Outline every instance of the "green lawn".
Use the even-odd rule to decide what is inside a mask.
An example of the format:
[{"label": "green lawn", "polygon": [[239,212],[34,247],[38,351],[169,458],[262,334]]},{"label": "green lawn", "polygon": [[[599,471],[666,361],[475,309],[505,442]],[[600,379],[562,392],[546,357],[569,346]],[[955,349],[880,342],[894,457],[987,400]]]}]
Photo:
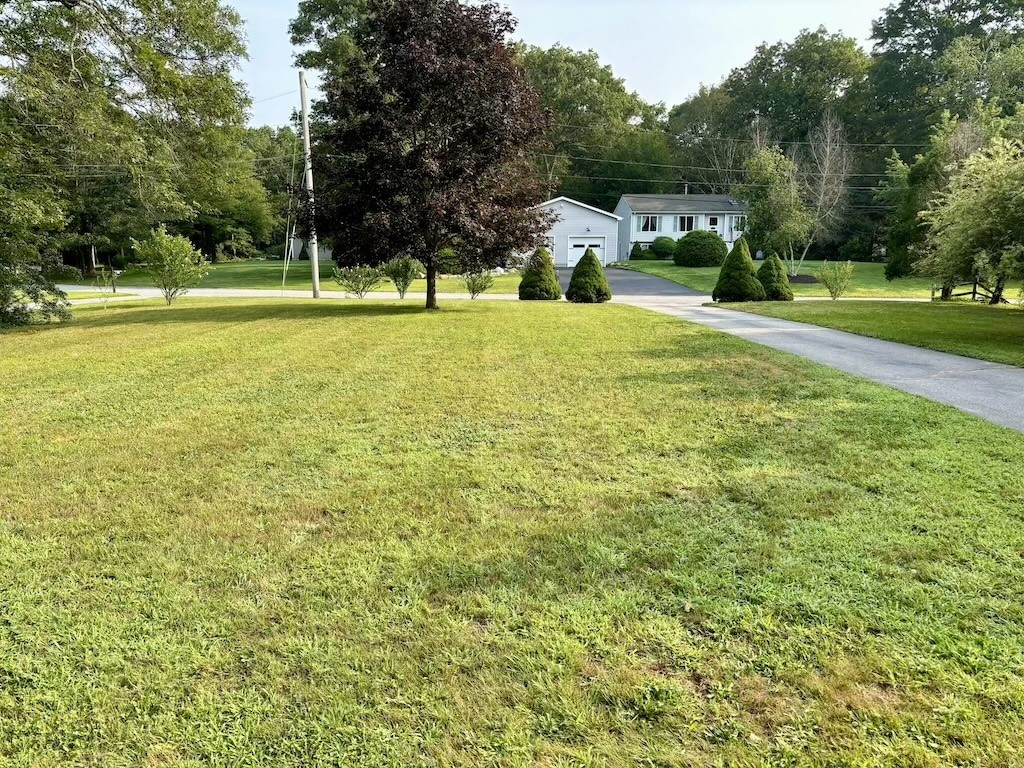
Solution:
[{"label": "green lawn", "polygon": [[[890,282],[885,279],[884,264],[872,263],[856,263],[853,282],[847,298],[930,298],[933,281],[927,278],[909,278]],[[693,289],[711,294],[717,284],[720,268],[693,269],[678,267],[671,262],[649,262],[635,261],[628,264],[630,269],[656,275]],[[829,297],[828,291],[821,284],[793,284],[795,296],[812,297]],[[818,261],[807,261],[801,274],[815,275],[823,263]]]},{"label": "green lawn", "polygon": [[[280,290],[282,286],[283,261],[251,261],[218,264],[212,265],[209,274],[197,287],[202,288],[223,288]],[[312,279],[309,261],[292,263],[289,267],[286,289],[299,290],[310,288]],[[488,292],[498,294],[516,294],[521,280],[520,275],[503,275],[495,278],[495,286]],[[144,271],[128,271],[119,280],[119,286],[153,287],[152,279]],[[440,279],[438,286],[439,293],[464,294],[468,292],[462,280],[454,277]],[[332,278],[333,264],[321,264],[322,288],[329,291],[341,291],[340,287]],[[426,293],[426,280],[414,282],[409,291],[417,293]],[[394,285],[389,281],[377,288],[378,292],[394,292]]]},{"label": "green lawn", "polygon": [[[113,298],[113,294],[109,292],[103,292],[97,291],[93,292],[85,291],[72,291],[67,293],[67,299],[72,300],[97,299],[106,297]],[[132,294],[119,291],[117,296],[122,297],[127,296],[131,296]]]},{"label": "green lawn", "polygon": [[0,334],[0,764],[15,766],[519,767],[536,766],[1020,766],[1024,723],[1024,443],[1020,436],[951,410],[696,326],[623,306],[463,303],[438,313],[382,302],[185,301],[167,309],[155,302],[79,309],[74,324]]},{"label": "green lawn", "polygon": [[1024,366],[1024,311],[1018,308],[998,307],[964,303],[909,304],[864,301],[860,302],[812,302],[727,305],[732,309],[832,328],[873,337],[1011,365]]}]

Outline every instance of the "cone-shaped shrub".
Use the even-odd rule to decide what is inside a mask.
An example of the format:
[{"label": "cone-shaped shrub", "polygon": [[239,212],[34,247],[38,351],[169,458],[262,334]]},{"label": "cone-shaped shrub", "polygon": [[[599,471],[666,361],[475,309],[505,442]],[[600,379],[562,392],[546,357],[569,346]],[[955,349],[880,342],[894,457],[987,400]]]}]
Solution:
[{"label": "cone-shaped shrub", "polygon": [[794,301],[794,296],[785,267],[778,255],[773,253],[770,257],[763,262],[757,273],[757,278],[764,288],[767,301]]},{"label": "cone-shaped shrub", "polygon": [[559,301],[562,296],[561,289],[548,249],[540,248],[531,257],[524,272],[519,291],[520,300],[529,301]]},{"label": "cone-shaped shrub", "polygon": [[748,302],[763,301],[765,297],[765,289],[755,276],[754,265],[745,238],[740,238],[727,258],[722,268],[719,280],[713,295],[714,301],[727,302]]},{"label": "cone-shaped shrub", "polygon": [[569,287],[566,293],[566,298],[572,303],[603,303],[609,301],[612,297],[611,289],[601,264],[592,249],[588,249],[585,255],[574,270]]}]

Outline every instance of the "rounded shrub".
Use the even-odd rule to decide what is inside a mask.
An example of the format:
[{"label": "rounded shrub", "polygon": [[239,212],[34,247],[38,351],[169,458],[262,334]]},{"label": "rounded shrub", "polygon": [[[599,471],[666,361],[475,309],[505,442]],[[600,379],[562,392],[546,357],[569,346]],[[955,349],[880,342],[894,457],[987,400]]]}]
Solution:
[{"label": "rounded shrub", "polygon": [[767,301],[794,301],[794,294],[784,265],[778,255],[773,253],[762,264],[757,273],[757,278],[765,290]]},{"label": "rounded shrub", "polygon": [[656,259],[669,259],[674,257],[676,250],[676,243],[672,238],[663,236],[656,239],[649,248],[649,252],[653,254]]},{"label": "rounded shrub", "polygon": [[540,248],[531,257],[525,269],[519,290],[519,299],[525,301],[559,301],[562,296],[561,289],[549,251],[545,248]]},{"label": "rounded shrub", "polygon": [[723,265],[729,252],[728,246],[718,233],[706,231],[694,231],[681,238],[676,245],[674,261],[677,266],[694,268],[719,267]]},{"label": "rounded shrub", "polygon": [[713,294],[713,300],[720,302],[749,302],[764,301],[766,297],[765,289],[755,275],[754,266],[747,242],[743,237],[735,243],[732,253],[727,256],[721,271],[718,283]]},{"label": "rounded shrub", "polygon": [[606,277],[602,266],[592,249],[588,249],[584,257],[575,268],[565,297],[572,303],[603,303],[609,301],[612,297],[611,289]]}]

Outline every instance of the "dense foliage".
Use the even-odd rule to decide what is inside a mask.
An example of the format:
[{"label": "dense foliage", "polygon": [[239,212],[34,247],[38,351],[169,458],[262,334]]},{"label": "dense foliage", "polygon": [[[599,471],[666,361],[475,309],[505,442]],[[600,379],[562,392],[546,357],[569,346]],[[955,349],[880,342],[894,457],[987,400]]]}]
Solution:
[{"label": "dense foliage", "polygon": [[697,268],[722,266],[729,252],[728,246],[717,232],[703,231],[694,231],[681,238],[676,245],[674,257],[674,261],[677,266]]},{"label": "dense foliage", "polygon": [[720,302],[740,302],[763,301],[766,296],[764,288],[757,278],[747,242],[745,238],[740,238],[735,244],[722,267],[718,283],[713,293],[713,300]]},{"label": "dense foliage", "polygon": [[320,104],[318,174],[322,182],[316,219],[319,232],[334,239],[338,263],[385,262],[391,257],[378,247],[383,240],[395,251],[415,256],[426,268],[428,308],[435,309],[439,256],[444,249],[458,247],[467,271],[508,265],[514,254],[534,247],[548,227],[549,215],[534,206],[544,197],[543,183],[535,171],[533,153],[542,149],[548,121],[520,63],[518,50],[506,42],[515,27],[511,16],[492,2],[468,6],[456,0],[369,0],[366,14],[353,26],[349,38],[360,54],[358,61],[340,71],[326,71],[326,99]]},{"label": "dense foliage", "polygon": [[587,249],[585,256],[574,269],[566,295],[567,300],[573,303],[604,303],[610,301],[612,297],[612,292],[603,268],[593,249]]},{"label": "dense foliage", "polygon": [[673,257],[676,251],[676,241],[670,237],[662,236],[655,239],[651,244],[648,250],[658,259],[669,259]]},{"label": "dense foliage", "polygon": [[764,288],[767,301],[782,301],[786,302],[794,300],[794,294],[784,264],[778,255],[773,253],[762,263],[757,273],[757,279]]},{"label": "dense foliage", "polygon": [[562,298],[561,287],[553,263],[550,252],[544,248],[539,248],[530,258],[524,270],[522,279],[519,289],[519,299],[525,301],[556,301]]},{"label": "dense foliage", "polygon": [[992,303],[1001,303],[1008,281],[1024,274],[1024,209],[1020,198],[1024,183],[1024,146],[1021,142],[997,138],[989,146],[966,161],[963,171],[952,180],[949,190],[937,199],[926,216],[931,229],[930,238],[931,250],[922,265],[948,287],[960,282],[980,281],[993,291]]},{"label": "dense foliage", "polygon": [[187,234],[212,258],[222,243],[263,242],[275,226],[265,189],[255,175],[255,156],[242,142],[247,96],[233,74],[245,54],[241,17],[219,0],[118,0],[69,4],[18,1],[0,4],[0,53],[4,55],[3,92],[0,96],[0,260],[28,291],[39,285],[23,278],[61,259],[93,277],[101,264],[123,265],[132,255],[132,239],[143,238],[158,222],[169,222],[176,231]]},{"label": "dense foliage", "polygon": [[649,248],[644,248],[642,244],[638,242],[635,242],[632,247],[630,253],[630,261],[647,261],[658,260],[658,256]]}]

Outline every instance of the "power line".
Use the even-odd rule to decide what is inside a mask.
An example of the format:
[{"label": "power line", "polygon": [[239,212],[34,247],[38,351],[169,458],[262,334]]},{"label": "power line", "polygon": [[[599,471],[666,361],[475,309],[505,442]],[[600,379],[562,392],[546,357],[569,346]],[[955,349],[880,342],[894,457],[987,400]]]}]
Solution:
[{"label": "power line", "polygon": [[[753,183],[700,181],[646,178],[594,176],[575,174],[558,175],[560,179],[570,178],[588,180],[626,182],[699,186],[727,187],[731,188],[742,187],[747,188],[751,187],[766,188],[773,185],[765,183]],[[843,188],[850,191],[877,191],[879,187],[850,186],[845,184]]]},{"label": "power line", "polygon": [[[843,145],[850,148],[917,148],[921,149],[930,147],[932,145],[925,143],[912,144],[894,143],[847,142]],[[628,126],[623,133],[637,132],[678,138],[684,134],[676,134],[666,129],[651,129],[638,126]],[[694,138],[699,141],[714,141],[745,144],[759,144],[760,142],[750,138],[700,136]],[[585,125],[578,125],[562,123],[553,123],[552,127],[578,129],[604,128],[610,131],[618,130],[618,127],[592,123]],[[784,141],[779,143],[784,145],[801,146],[810,146],[813,142],[805,141]]]},{"label": "power line", "polygon": [[[576,161],[646,167],[677,170],[701,171],[727,173],[746,173],[746,169],[724,168],[706,167],[649,163],[638,161],[626,161],[544,153],[535,153],[540,157],[555,159],[563,158]],[[849,174],[849,177],[884,178],[888,174]],[[819,174],[812,174],[804,173],[798,175],[809,177],[821,176]]]},{"label": "power line", "polygon": [[250,102],[254,105],[264,103],[289,96],[300,92],[296,89],[273,96]]}]

